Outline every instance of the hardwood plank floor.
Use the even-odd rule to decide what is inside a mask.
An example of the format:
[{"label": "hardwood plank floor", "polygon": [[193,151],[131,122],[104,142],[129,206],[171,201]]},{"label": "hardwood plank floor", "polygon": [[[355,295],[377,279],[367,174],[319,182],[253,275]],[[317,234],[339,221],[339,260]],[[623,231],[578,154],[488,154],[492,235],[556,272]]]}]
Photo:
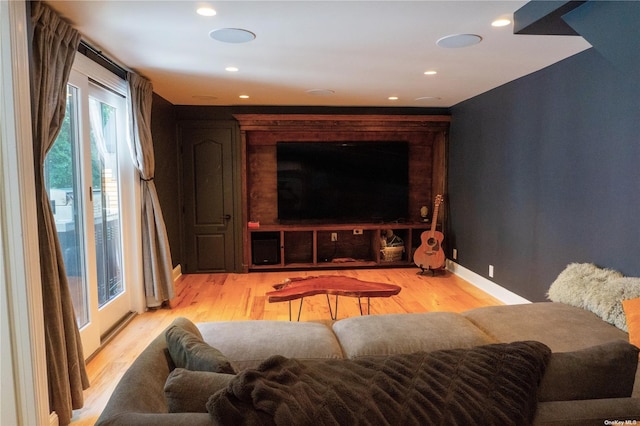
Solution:
[{"label": "hardwood plank floor", "polygon": [[[247,274],[208,274],[184,275],[176,282],[176,296],[172,302],[172,308],[154,310],[135,316],[131,322],[86,364],[91,386],[85,393],[85,408],[74,411],[72,425],[77,426],[94,424],[122,375],[143,349],[177,317],[186,317],[194,322],[265,319],[286,321],[289,317],[288,303],[268,303],[265,293],[272,290],[272,285],[291,277],[301,277],[323,275],[344,275],[362,280],[395,284],[403,288],[398,295],[387,298],[371,298],[371,314],[404,313],[442,311],[460,312],[477,307],[502,304],[501,302],[447,271],[434,277],[416,274],[416,268],[399,268],[395,269],[363,269],[353,270],[258,272]],[[319,295],[304,299],[300,321],[328,320],[330,316],[325,296]],[[341,297],[339,302],[338,319],[359,315],[357,298]],[[294,300],[292,307],[294,319],[297,314],[298,302]]]}]

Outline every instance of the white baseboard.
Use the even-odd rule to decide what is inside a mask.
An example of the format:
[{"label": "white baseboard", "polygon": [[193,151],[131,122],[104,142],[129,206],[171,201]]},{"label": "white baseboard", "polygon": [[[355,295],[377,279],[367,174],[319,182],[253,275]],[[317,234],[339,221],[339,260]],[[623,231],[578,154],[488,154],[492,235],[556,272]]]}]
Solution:
[{"label": "white baseboard", "polygon": [[504,303],[509,305],[516,304],[531,303],[530,301],[481,276],[470,270],[459,265],[453,261],[447,260],[447,269],[456,275],[462,278],[478,288]]},{"label": "white baseboard", "polygon": [[175,282],[180,278],[182,274],[181,270],[181,266],[179,263],[173,270],[172,275],[174,283]]}]

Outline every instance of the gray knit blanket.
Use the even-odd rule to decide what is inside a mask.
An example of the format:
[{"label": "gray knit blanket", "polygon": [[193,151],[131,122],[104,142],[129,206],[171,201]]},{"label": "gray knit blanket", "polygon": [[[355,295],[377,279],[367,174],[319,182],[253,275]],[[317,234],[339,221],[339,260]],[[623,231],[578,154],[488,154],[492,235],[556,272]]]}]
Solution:
[{"label": "gray knit blanket", "polygon": [[551,353],[550,349],[542,343],[529,341],[481,346],[470,349],[458,349],[343,360],[304,361],[277,356],[270,357],[257,368],[246,370],[236,376],[227,387],[211,396],[207,406],[212,422],[223,425],[471,425],[531,425],[535,411],[537,388]]}]

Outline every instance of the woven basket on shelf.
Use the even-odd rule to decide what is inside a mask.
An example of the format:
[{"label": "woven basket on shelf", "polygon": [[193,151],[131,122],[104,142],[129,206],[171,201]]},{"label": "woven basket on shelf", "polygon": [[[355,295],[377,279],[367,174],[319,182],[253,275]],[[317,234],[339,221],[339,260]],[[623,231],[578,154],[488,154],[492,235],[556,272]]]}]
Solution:
[{"label": "woven basket on shelf", "polygon": [[385,247],[381,249],[381,261],[386,262],[400,261],[404,252],[404,246],[396,246],[392,247]]}]

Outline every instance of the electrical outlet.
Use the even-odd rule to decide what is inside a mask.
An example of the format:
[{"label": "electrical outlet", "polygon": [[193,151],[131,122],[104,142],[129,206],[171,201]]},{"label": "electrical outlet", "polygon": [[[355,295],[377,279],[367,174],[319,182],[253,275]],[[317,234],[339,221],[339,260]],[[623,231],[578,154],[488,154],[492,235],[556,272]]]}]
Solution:
[{"label": "electrical outlet", "polygon": [[493,278],[494,276],[494,267],[493,265],[489,265],[489,269],[488,273],[489,277]]},{"label": "electrical outlet", "polygon": [[333,232],[332,234],[331,232],[331,241],[334,242],[338,241],[338,237],[337,233]]},{"label": "electrical outlet", "polygon": [[457,254],[457,249],[454,248],[452,254],[453,259],[456,260],[457,258],[458,252]]}]

